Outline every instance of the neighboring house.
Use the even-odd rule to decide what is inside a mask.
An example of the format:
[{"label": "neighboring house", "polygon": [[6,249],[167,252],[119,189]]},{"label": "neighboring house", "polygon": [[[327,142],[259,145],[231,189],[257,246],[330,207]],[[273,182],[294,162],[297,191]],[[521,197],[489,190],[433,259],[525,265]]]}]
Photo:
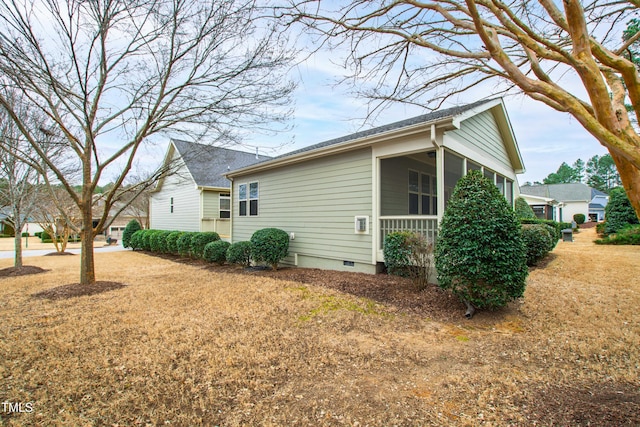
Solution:
[{"label": "neighboring house", "polygon": [[[122,234],[127,224],[132,220],[137,220],[143,227],[148,226],[148,213],[144,209],[140,209],[136,206],[130,204],[123,209],[124,202],[115,202],[111,208],[107,220],[109,224],[103,232],[104,237],[110,237],[119,240],[122,238]],[[104,210],[104,202],[102,202],[102,194],[96,194],[95,196],[93,211],[94,213],[93,226],[96,226]]]},{"label": "neighboring house", "polygon": [[[15,235],[13,222],[12,211],[10,207],[7,207],[0,209],[0,236],[4,235],[7,236],[13,236]],[[28,222],[24,223],[22,230],[22,233],[27,233],[31,236],[35,235],[36,232],[41,232],[43,231],[42,227],[31,218],[30,217]]]},{"label": "neighboring house", "polygon": [[591,192],[592,198],[589,204],[589,217],[591,221],[599,222],[604,221],[605,217],[605,209],[608,203],[609,197],[607,194],[599,190],[591,188]]},{"label": "neighboring house", "polygon": [[523,194],[522,190],[527,187],[521,187],[520,190],[521,191],[520,195],[529,205],[538,219],[555,220],[559,217],[559,202],[551,198],[546,197]]},{"label": "neighboring house", "polygon": [[234,242],[248,240],[257,229],[276,226],[290,234],[289,256],[284,262],[290,265],[376,273],[383,262],[382,247],[385,236],[390,232],[407,230],[419,232],[434,241],[440,219],[457,181],[470,169],[480,170],[496,184],[511,205],[518,192],[516,174],[524,172],[523,163],[504,104],[500,98],[442,110],[310,146],[227,174],[232,179],[234,204],[232,234]]},{"label": "neighboring house", "polygon": [[268,157],[240,151],[177,140],[171,140],[165,158],[165,165],[173,164],[172,169],[176,171],[160,180],[155,188],[151,193],[149,206],[150,212],[150,228],[164,230],[197,231],[215,231],[225,238],[230,238],[231,199],[230,194],[231,183],[223,174],[231,170],[247,166],[268,158]]},{"label": "neighboring house", "polygon": [[593,212],[601,220],[604,216],[604,205],[602,208],[602,216],[599,215],[596,208],[591,209],[590,205],[596,196],[598,196],[593,203],[598,204],[604,203],[600,196],[606,194],[597,191],[582,183],[571,183],[567,184],[553,184],[525,186],[520,187],[521,196],[525,198],[535,211],[534,205],[540,207],[540,204],[535,201],[531,197],[545,198],[557,201],[556,212],[553,219],[563,222],[572,222],[574,215],[579,213],[584,214],[586,218],[590,218]]}]

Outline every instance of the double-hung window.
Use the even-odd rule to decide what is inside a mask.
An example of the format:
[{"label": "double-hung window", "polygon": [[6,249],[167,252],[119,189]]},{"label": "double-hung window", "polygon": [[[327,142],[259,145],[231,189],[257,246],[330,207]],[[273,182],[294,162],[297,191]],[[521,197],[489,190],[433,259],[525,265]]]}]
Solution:
[{"label": "double-hung window", "polygon": [[258,216],[258,209],[259,191],[258,182],[253,182],[248,184],[240,184],[238,188],[239,190],[239,216]]},{"label": "double-hung window", "polygon": [[226,219],[230,218],[231,210],[231,199],[229,193],[220,193],[219,198],[219,218]]}]

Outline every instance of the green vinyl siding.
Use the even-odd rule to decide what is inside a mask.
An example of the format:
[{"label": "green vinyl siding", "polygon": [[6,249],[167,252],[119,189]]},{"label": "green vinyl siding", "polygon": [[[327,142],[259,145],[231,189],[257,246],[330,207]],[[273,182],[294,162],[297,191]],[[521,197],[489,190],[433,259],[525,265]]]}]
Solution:
[{"label": "green vinyl siding", "polygon": [[[356,215],[372,216],[372,161],[370,148],[338,154],[248,175],[234,177],[233,212],[233,242],[249,240],[254,231],[262,228],[275,227],[296,235],[290,242],[288,263],[294,263],[294,253],[300,256],[371,263],[372,258],[372,234],[355,234],[354,229],[354,219]],[[259,187],[258,216],[238,216],[238,188],[240,184],[247,184],[258,181]]]},{"label": "green vinyl siding", "polygon": [[220,193],[216,191],[202,190],[203,206],[203,218],[219,218],[219,198]]},{"label": "green vinyl siding", "polygon": [[508,170],[512,170],[511,162],[508,154],[504,146],[503,139],[493,114],[489,111],[484,112],[469,118],[461,122],[460,129],[452,131],[449,134],[476,152],[493,159],[501,164]]}]

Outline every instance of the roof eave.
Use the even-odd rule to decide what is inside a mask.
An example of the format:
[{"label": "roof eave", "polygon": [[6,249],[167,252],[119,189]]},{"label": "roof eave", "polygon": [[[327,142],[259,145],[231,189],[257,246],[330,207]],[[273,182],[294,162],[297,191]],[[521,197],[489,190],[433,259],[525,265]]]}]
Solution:
[{"label": "roof eave", "polygon": [[435,125],[440,128],[449,126],[453,127],[453,116],[448,116],[424,122],[363,137],[328,146],[283,157],[235,170],[225,174],[226,178],[231,178],[251,172],[258,172],[276,167],[297,163],[329,155],[357,149],[367,147],[386,140],[392,137],[398,137],[415,134],[426,130],[430,132],[431,125]]}]

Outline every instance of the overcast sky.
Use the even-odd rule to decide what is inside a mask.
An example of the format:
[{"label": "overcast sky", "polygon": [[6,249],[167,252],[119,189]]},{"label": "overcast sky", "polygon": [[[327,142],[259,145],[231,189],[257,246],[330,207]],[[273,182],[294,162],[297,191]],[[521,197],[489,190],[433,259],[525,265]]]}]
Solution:
[{"label": "overcast sky", "polygon": [[[401,104],[391,106],[382,112],[374,122],[363,122],[366,112],[366,101],[348,95],[346,87],[334,85],[341,70],[331,63],[330,54],[324,53],[310,59],[295,69],[293,77],[300,81],[295,97],[296,101],[293,129],[289,132],[272,137],[259,136],[248,141],[247,150],[260,145],[260,150],[269,155],[280,154],[361,130],[430,112],[423,108]],[[591,156],[606,154],[606,150],[572,117],[522,95],[504,98],[507,109],[526,169],[525,173],[518,176],[519,183],[541,181],[549,174],[556,171],[563,161],[571,165],[578,157],[586,162]],[[489,89],[481,89],[458,97],[455,101],[461,104],[471,103],[479,99],[493,96]],[[288,144],[271,151],[262,147],[268,146],[275,147],[284,143]],[[578,83],[576,91],[582,90]],[[575,83],[568,80],[567,85]],[[452,103],[445,106],[456,105]]]}]

